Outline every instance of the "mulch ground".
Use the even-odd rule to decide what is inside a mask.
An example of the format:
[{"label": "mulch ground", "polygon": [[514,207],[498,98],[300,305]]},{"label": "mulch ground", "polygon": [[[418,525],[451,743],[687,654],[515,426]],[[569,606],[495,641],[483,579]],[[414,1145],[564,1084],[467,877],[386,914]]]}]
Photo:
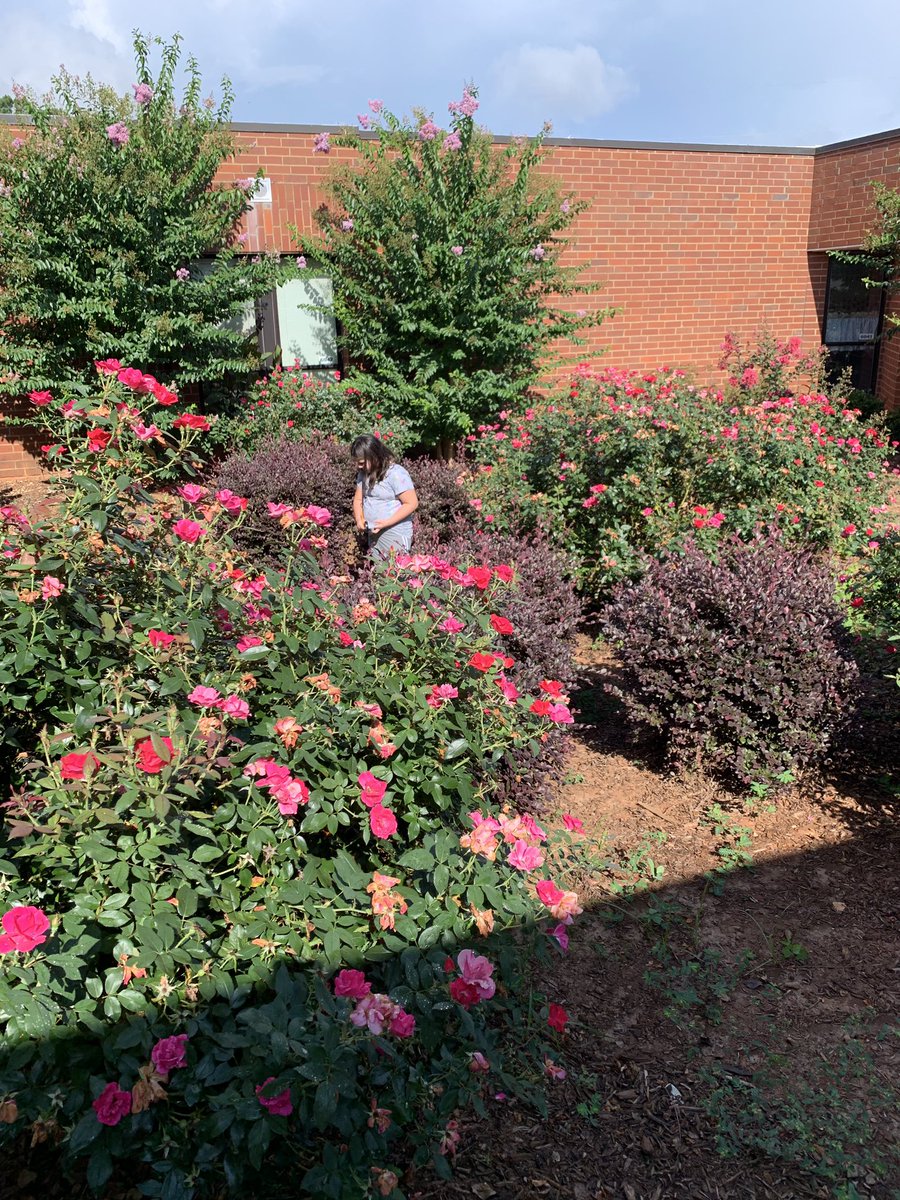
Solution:
[{"label": "mulch ground", "polygon": [[[618,709],[601,690],[616,665],[585,643],[582,714],[560,803],[607,843],[611,870],[583,883],[592,906],[573,926],[571,948],[543,984],[549,998],[566,1006],[572,1019],[560,1045],[568,1078],[553,1086],[546,1121],[513,1101],[492,1102],[488,1120],[465,1121],[453,1179],[420,1186],[419,1200],[526,1200],[662,1200],[668,1198],[900,1197],[900,1007],[900,746],[895,685],[870,681],[866,733],[842,748],[826,774],[805,780],[776,800],[761,798],[751,814],[709,780],[668,778],[649,754],[628,746]],[[752,832],[753,865],[719,878],[721,836],[702,817],[715,802]],[[663,875],[636,897],[610,897],[610,881],[627,877],[637,851],[647,853]],[[772,1080],[761,1094],[745,1090],[762,1069]]]}]

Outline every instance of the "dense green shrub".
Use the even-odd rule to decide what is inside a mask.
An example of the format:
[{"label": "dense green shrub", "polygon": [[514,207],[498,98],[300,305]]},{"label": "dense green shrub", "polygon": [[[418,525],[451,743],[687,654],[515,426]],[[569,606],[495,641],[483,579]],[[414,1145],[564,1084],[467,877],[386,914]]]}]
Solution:
[{"label": "dense green shrub", "polygon": [[[22,93],[15,106],[33,122],[25,134],[12,140],[4,133],[0,195],[0,325],[0,393],[13,396],[67,386],[88,395],[92,387],[93,360],[117,356],[127,363],[139,362],[169,386],[241,377],[260,366],[258,339],[241,333],[232,320],[288,274],[296,274],[293,258],[281,263],[267,256],[237,256],[240,218],[249,210],[256,179],[246,179],[226,188],[213,183],[220,166],[236,153],[228,126],[232,97],[227,79],[219,105],[204,101],[202,81],[193,57],[186,64],[187,83],[182,97],[175,95],[180,53],[178,37],[161,47],[161,69],[154,79],[147,64],[152,44],[137,34],[135,96],[122,97],[108,87],[61,72],[43,100]],[[200,270],[204,258],[213,269]]]},{"label": "dense green shrub", "polygon": [[[779,389],[763,400],[758,367],[744,381],[736,375],[725,391],[691,386],[682,372],[667,369],[643,374],[583,367],[573,376],[567,397],[555,397],[481,429],[473,444],[477,467],[471,486],[484,522],[516,530],[542,526],[577,557],[585,590],[599,596],[613,583],[639,573],[643,556],[679,546],[688,537],[709,548],[734,532],[749,537],[760,524],[778,523],[786,542],[851,555],[865,548],[878,524],[887,498],[886,435],[880,422],[865,423],[839,400],[819,394],[795,394]],[[801,362],[799,347],[787,346],[770,375],[783,385],[782,371]]]},{"label": "dense green shrub", "polygon": [[[321,236],[299,239],[306,256],[333,275],[336,311],[354,369],[350,382],[390,412],[402,414],[426,445],[439,444],[447,457],[455,440],[501,408],[516,403],[530,385],[543,377],[560,340],[578,344],[580,332],[598,325],[609,312],[572,311],[558,299],[587,291],[577,280],[584,267],[561,266],[567,228],[586,205],[558,193],[553,183],[539,175],[544,133],[499,150],[473,120],[478,104],[474,89],[467,88],[460,102],[451,105],[448,131],[422,113],[412,126],[390,114],[378,100],[370,103],[374,116],[362,118],[364,127],[377,130],[377,138],[362,138],[348,130],[333,142],[354,149],[354,160],[332,174],[329,201],[316,214]],[[328,153],[329,135],[319,134],[313,148]]]},{"label": "dense green shrub", "polygon": [[823,759],[835,734],[852,710],[858,673],[844,642],[831,572],[810,554],[789,549],[772,536],[745,543],[733,537],[720,545],[713,561],[694,542],[649,564],[641,580],[620,584],[602,615],[602,626],[621,661],[621,683],[610,690],[623,698],[630,719],[659,736],[673,765],[706,769],[742,783],[771,780]]},{"label": "dense green shrub", "polygon": [[[511,1091],[541,1079],[546,1041],[534,1037],[525,1073],[504,1058],[504,1031],[522,1026],[520,973],[532,943],[578,912],[577,897],[551,881],[573,851],[567,834],[557,849],[530,817],[502,811],[496,804],[497,765],[509,751],[534,752],[569,709],[519,694],[492,618],[511,577],[504,564],[473,571],[418,559],[372,577],[368,600],[350,605],[330,595],[314,555],[331,515],[315,504],[290,510],[291,546],[281,566],[263,570],[239,553],[231,537],[247,514],[246,497],[186,483],[177,499],[155,503],[145,489],[158,465],[140,442],[131,454],[131,398],[114,375],[104,375],[101,396],[69,410],[62,504],[51,520],[35,526],[9,509],[0,584],[0,705],[21,715],[14,796],[0,846],[4,896],[0,942],[0,1141],[8,1147],[26,1131],[60,1141],[64,1166],[86,1158],[89,1183],[100,1190],[119,1165],[149,1195],[183,1198],[258,1188],[276,1172],[312,1196],[399,1195],[396,1178],[408,1161],[442,1163],[455,1111],[481,1094],[484,1067]],[[91,450],[87,434],[100,419],[110,438]],[[173,457],[190,448],[164,438],[162,452]],[[458,950],[473,937],[485,955]]]},{"label": "dense green shrub", "polygon": [[296,442],[327,436],[348,444],[361,433],[373,432],[381,436],[396,455],[402,454],[408,447],[410,441],[406,421],[382,411],[375,400],[362,396],[357,389],[340,381],[340,372],[334,372],[329,379],[312,375],[298,367],[275,367],[271,372],[257,380],[216,423],[215,440],[227,450],[238,450],[250,456],[265,443],[276,441]]}]

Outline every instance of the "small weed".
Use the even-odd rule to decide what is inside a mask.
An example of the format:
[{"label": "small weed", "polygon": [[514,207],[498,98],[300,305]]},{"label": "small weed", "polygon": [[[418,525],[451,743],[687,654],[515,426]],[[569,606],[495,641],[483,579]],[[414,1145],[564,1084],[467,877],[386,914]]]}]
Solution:
[{"label": "small weed", "polygon": [[579,1116],[591,1124],[595,1124],[604,1108],[605,1102],[603,1096],[598,1089],[598,1078],[594,1073],[582,1072],[575,1077],[574,1082],[579,1093],[582,1094],[582,1090],[587,1091],[587,1097],[576,1104],[576,1111]]},{"label": "small weed", "polygon": [[778,954],[783,962],[787,962],[791,961],[805,963],[810,957],[809,952],[805,946],[798,942],[794,942],[790,931],[786,931],[782,940],[778,946]]},{"label": "small weed", "polygon": [[705,877],[709,880],[713,894],[722,894],[722,877],[736,870],[752,865],[753,859],[751,852],[752,840],[752,832],[749,827],[739,824],[734,816],[724,810],[720,804],[714,803],[709,808],[704,817],[704,822],[710,825],[719,842],[716,848],[719,864]]},{"label": "small weed", "polygon": [[641,844],[627,853],[623,858],[621,854],[618,861],[607,862],[607,869],[613,877],[610,883],[610,889],[614,895],[623,897],[637,894],[646,890],[653,883],[659,882],[665,874],[665,868],[653,860],[651,853],[652,847],[663,845],[667,839],[667,835],[659,830],[646,835]]},{"label": "small weed", "polygon": [[563,786],[569,786],[582,784],[585,780],[585,776],[580,773],[567,773],[564,777],[562,781]]},{"label": "small weed", "polygon": [[[778,1080],[785,1077],[785,1064],[771,1056],[765,1069],[746,1081],[718,1069],[701,1071],[701,1078],[712,1089],[701,1103],[715,1122],[717,1150],[725,1157],[734,1158],[750,1150],[777,1162],[788,1163],[827,1184],[833,1200],[859,1200],[870,1193],[871,1186],[897,1170],[896,1150],[892,1151],[873,1124],[873,1113],[895,1110],[900,1098],[879,1080],[873,1059],[852,1037],[821,1064],[821,1075],[813,1085],[788,1073],[789,1088]],[[853,1084],[864,1086],[864,1097],[852,1095]]]}]

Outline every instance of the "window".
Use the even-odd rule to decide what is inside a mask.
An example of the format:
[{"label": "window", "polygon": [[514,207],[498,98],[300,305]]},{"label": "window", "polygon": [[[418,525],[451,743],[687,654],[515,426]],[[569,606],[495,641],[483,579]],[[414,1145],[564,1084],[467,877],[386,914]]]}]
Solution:
[{"label": "window", "polygon": [[878,348],[882,325],[884,288],[866,286],[862,280],[872,274],[863,265],[840,262],[830,258],[826,294],[823,341],[828,348],[830,371],[835,375],[850,368],[853,387],[874,391],[878,361]]},{"label": "window", "polygon": [[[301,279],[291,280],[277,288],[273,294],[272,319],[268,326],[264,317],[264,350],[273,351],[280,346],[282,365],[309,368],[333,368],[337,366],[338,356],[336,324],[333,309],[333,292],[331,280],[326,277],[309,276],[305,274]],[[266,334],[274,334],[275,340],[270,346],[266,344]]]}]

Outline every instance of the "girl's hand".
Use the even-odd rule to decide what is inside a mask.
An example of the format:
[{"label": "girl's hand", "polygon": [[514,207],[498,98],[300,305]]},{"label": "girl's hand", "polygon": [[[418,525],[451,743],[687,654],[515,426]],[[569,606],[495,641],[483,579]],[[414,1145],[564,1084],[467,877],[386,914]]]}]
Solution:
[{"label": "girl's hand", "polygon": [[366,532],[366,525],[364,520],[358,518],[356,521],[356,526],[359,532]]},{"label": "girl's hand", "polygon": [[383,520],[377,520],[373,522],[370,528],[372,532],[377,533],[379,532],[387,526],[387,522]]}]

